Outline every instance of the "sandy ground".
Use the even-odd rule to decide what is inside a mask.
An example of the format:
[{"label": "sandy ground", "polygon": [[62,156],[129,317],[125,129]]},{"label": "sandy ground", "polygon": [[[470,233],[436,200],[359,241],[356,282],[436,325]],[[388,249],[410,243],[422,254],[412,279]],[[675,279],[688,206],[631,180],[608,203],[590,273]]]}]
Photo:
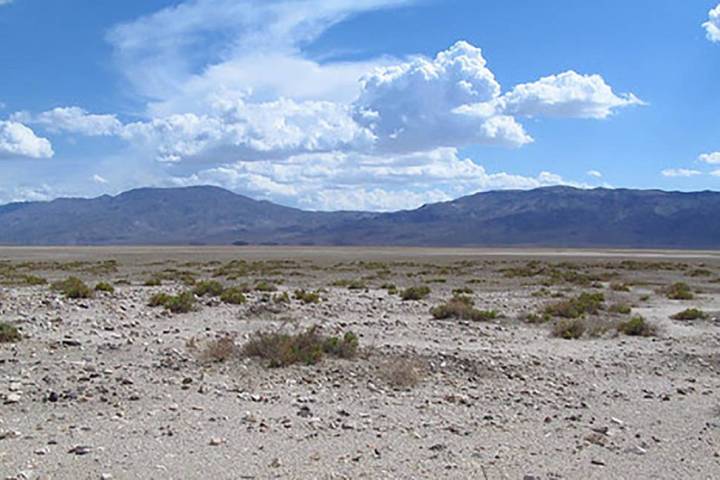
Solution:
[{"label": "sandy ground", "polygon": [[[713,252],[259,248],[168,248],[82,249],[0,248],[0,321],[17,327],[24,337],[17,343],[0,343],[0,479],[309,479],[419,479],[720,479],[720,255]],[[292,332],[314,325],[329,335],[358,334],[361,349],[355,359],[325,358],[320,364],[270,368],[260,359],[238,356],[216,363],[202,353],[216,339],[231,336],[239,349],[255,332],[276,329]],[[611,304],[625,303],[659,330],[654,337],[625,336],[611,329],[600,335],[565,341],[550,335],[557,318],[544,323],[528,323],[525,317],[582,292],[604,293],[603,311],[586,317],[586,322],[621,322],[625,316],[606,311]],[[267,281],[278,286],[277,293],[250,292],[244,305],[229,305],[209,297],[198,298],[193,312],[174,314],[146,305],[157,292],[177,293],[190,288],[188,278],[218,280],[228,286]],[[467,288],[478,309],[499,311],[501,317],[491,321],[435,320],[429,310],[452,297],[457,288]],[[115,283],[115,293],[98,293],[92,299],[69,299],[48,285],[27,285],[24,276],[32,273],[53,282],[74,274],[92,286],[100,280]],[[322,302],[275,304],[271,296],[297,289],[320,290]],[[391,282],[400,289],[421,284],[431,286],[429,297],[407,302],[386,289]],[[693,300],[668,300],[661,289],[677,281],[687,282],[695,293]],[[670,316],[689,307],[701,308],[708,317],[691,321],[670,320]],[[360,280],[366,288],[350,290],[337,280]],[[403,373],[417,377],[407,386],[395,378]],[[162,276],[161,286],[144,286],[147,279]],[[241,268],[229,268],[231,260],[246,260]],[[553,278],[548,271],[574,273]],[[610,286],[626,282],[629,292]]]}]

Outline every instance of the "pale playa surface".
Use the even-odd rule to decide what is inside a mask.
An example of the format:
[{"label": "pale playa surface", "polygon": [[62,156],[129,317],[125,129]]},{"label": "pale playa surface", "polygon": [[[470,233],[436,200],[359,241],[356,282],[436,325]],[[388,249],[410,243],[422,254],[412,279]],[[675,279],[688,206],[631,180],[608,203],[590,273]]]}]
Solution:
[{"label": "pale playa surface", "polygon": [[[713,252],[680,252],[275,248],[197,248],[1,248],[0,320],[17,326],[26,337],[16,344],[0,344],[0,478],[118,479],[355,478],[605,479],[610,478],[708,479],[720,477],[720,256]],[[258,359],[238,359],[208,364],[187,344],[192,338],[201,348],[210,340],[230,333],[241,346],[253,331],[281,326],[291,321],[299,326],[321,325],[324,332],[336,335],[351,330],[360,336],[361,354],[354,360],[327,359],[318,365],[268,369]],[[527,324],[524,317],[548,304],[583,291],[604,293],[607,305],[624,302],[660,328],[658,337],[606,336],[573,340],[550,338],[551,324]],[[233,285],[266,279],[278,284],[280,291],[325,288],[322,303],[305,305],[294,299],[288,306],[264,302],[262,292],[249,293],[246,305],[234,306],[203,297],[196,312],[172,315],[146,305],[152,293],[183,291],[182,283],[166,279],[161,286],[145,287],[145,280],[169,267],[168,277],[179,281],[185,271]],[[69,300],[47,287],[12,284],[7,267],[55,280],[76,274],[92,285],[101,280],[119,282],[114,294],[97,294],[95,299]],[[504,317],[488,322],[434,320],[428,310],[467,286],[478,308],[498,310]],[[387,378],[389,366],[410,358],[426,368],[426,375],[414,388],[394,388]],[[521,276],[501,272],[506,268],[525,269],[533,258],[560,271],[582,274],[550,282],[545,275]],[[388,282],[401,288],[425,283],[433,289],[429,298],[407,303],[380,287]],[[219,267],[234,259],[286,261],[256,264],[237,278],[213,277]],[[657,290],[676,281],[685,281],[699,294],[691,301],[670,300]],[[706,320],[674,321],[669,316],[690,307],[702,308],[709,316]],[[330,285],[337,279],[363,279],[369,288],[356,290]],[[629,282],[630,292],[609,289],[610,282]],[[583,275],[604,277],[594,285],[580,285]],[[117,259],[117,268],[100,268],[96,262]]]}]

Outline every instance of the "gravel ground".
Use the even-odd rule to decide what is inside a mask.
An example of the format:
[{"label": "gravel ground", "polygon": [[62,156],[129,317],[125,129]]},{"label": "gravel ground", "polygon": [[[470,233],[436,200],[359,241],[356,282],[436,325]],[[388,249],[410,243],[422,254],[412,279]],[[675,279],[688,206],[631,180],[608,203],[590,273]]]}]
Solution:
[{"label": "gravel ground", "polygon": [[[591,252],[352,249],[7,249],[0,249],[0,321],[17,327],[24,338],[14,343],[0,343],[0,479],[271,479],[421,479],[716,479],[720,471],[720,256],[701,252]],[[355,359],[326,358],[318,364],[269,369],[265,361],[236,353],[259,331],[301,331],[315,324],[326,336],[355,332],[361,346]],[[654,337],[625,336],[608,327],[600,334],[569,341],[550,336],[557,318],[537,324],[526,321],[527,315],[583,292],[604,293],[603,309],[585,319],[590,324],[614,325],[626,316],[608,313],[608,305],[624,302],[658,329]],[[249,286],[245,305],[230,305],[209,297],[198,298],[192,312],[173,314],[147,305],[153,293],[178,293],[191,287],[189,277]],[[491,321],[435,320],[429,310],[452,297],[457,288],[465,288],[478,309],[497,311],[501,316]],[[91,286],[101,280],[115,283],[115,293],[97,292],[92,299],[70,299],[47,285],[28,285],[25,276],[33,274],[53,282],[74,274]],[[320,290],[320,304],[274,303],[272,296],[298,289]],[[206,348],[219,338],[232,338],[237,350],[223,362],[206,359]],[[400,289],[424,283],[432,288],[428,298],[406,302],[387,288],[392,283]],[[696,295],[692,300],[669,300],[661,289],[677,281],[687,282]],[[694,321],[670,320],[670,316],[689,307],[701,308],[708,316]],[[279,286],[272,294],[252,290],[260,279]],[[348,289],[350,279],[362,282],[364,288]],[[161,285],[144,286],[154,276]]]}]

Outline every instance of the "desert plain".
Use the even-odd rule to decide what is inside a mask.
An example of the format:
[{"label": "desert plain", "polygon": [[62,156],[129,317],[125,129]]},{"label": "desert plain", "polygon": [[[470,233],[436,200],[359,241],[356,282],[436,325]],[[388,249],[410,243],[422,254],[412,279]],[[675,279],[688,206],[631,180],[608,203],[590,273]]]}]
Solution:
[{"label": "desert plain", "polygon": [[0,479],[527,479],[720,479],[720,253],[695,251],[228,247],[8,248],[0,248]]}]

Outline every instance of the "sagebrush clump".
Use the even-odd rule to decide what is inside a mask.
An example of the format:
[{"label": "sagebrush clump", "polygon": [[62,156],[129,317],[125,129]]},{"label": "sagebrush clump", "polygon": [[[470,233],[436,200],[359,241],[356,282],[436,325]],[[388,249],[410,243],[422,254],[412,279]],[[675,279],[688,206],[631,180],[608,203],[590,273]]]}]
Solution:
[{"label": "sagebrush clump", "polygon": [[445,303],[437,306],[431,309],[431,313],[435,319],[452,319],[479,321],[486,321],[494,319],[498,317],[497,311],[489,310],[479,310],[475,308],[473,299],[467,296],[461,295],[456,295]]},{"label": "sagebrush clump", "polygon": [[431,289],[427,286],[417,286],[409,287],[405,289],[400,292],[400,296],[403,301],[416,301],[421,300],[425,298],[431,293]]},{"label": "sagebrush clump", "polygon": [[548,305],[543,312],[550,316],[570,319],[576,319],[589,314],[595,314],[603,308],[604,296],[602,293],[583,293],[578,296],[571,299]]},{"label": "sagebrush clump", "polygon": [[351,332],[346,333],[342,338],[321,335],[317,326],[313,326],[304,331],[294,334],[285,333],[276,331],[262,331],[255,333],[242,349],[242,354],[247,357],[254,357],[264,360],[270,368],[286,367],[295,364],[313,365],[319,363],[327,354],[340,358],[352,358],[356,355],[359,344],[357,336]]},{"label": "sagebrush clump", "polygon": [[672,319],[677,320],[692,320],[705,319],[709,316],[705,312],[699,309],[695,308],[689,308],[671,316]]},{"label": "sagebrush clump", "polygon": [[187,313],[193,310],[195,303],[195,296],[192,291],[185,291],[177,295],[170,295],[166,293],[157,293],[150,298],[148,305],[152,307],[156,307],[163,306],[168,311],[172,313]]},{"label": "sagebrush clump", "polygon": [[92,298],[94,295],[94,291],[79,278],[72,276],[64,280],[53,283],[52,288],[57,291],[61,292],[65,297],[73,299],[83,299]]},{"label": "sagebrush clump", "polygon": [[14,326],[8,323],[0,322],[0,343],[14,343],[20,341],[22,337],[18,329]]},{"label": "sagebrush clump", "polygon": [[617,328],[619,332],[629,336],[644,336],[642,337],[655,336],[657,333],[657,328],[653,325],[649,324],[642,316],[636,316],[628,320],[619,324]]}]

